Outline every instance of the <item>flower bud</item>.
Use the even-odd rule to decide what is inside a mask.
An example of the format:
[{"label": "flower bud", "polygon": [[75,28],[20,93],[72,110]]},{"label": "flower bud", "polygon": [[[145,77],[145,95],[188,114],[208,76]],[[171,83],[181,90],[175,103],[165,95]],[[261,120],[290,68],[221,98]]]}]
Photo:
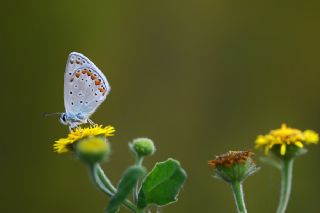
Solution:
[{"label": "flower bud", "polygon": [[90,164],[104,162],[110,154],[111,148],[110,150],[110,145],[106,138],[103,136],[90,136],[78,141],[75,145],[74,149],[77,156],[82,161]]},{"label": "flower bud", "polygon": [[151,155],[154,153],[156,149],[152,140],[147,138],[136,138],[138,139],[134,139],[132,143],[129,143],[129,146],[131,149],[137,156],[142,157],[146,156]]}]

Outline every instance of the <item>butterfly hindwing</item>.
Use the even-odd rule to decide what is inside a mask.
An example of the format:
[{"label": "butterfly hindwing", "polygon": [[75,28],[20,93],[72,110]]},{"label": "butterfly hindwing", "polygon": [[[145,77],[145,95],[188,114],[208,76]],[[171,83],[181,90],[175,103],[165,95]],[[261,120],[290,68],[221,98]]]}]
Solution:
[{"label": "butterfly hindwing", "polygon": [[86,57],[82,54],[73,52],[69,56],[67,63],[64,82],[64,99],[66,112],[75,115],[79,114],[83,117],[86,121],[90,116],[106,98],[106,97],[110,91],[110,86],[106,78],[102,72]]}]

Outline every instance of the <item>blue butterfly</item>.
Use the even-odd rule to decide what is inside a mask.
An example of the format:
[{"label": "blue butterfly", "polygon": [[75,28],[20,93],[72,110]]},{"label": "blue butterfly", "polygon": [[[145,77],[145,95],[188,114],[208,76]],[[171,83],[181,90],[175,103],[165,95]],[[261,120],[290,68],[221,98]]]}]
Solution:
[{"label": "blue butterfly", "polygon": [[73,52],[69,54],[67,62],[64,78],[64,97],[65,113],[62,113],[60,117],[60,122],[65,125],[68,125],[70,129],[77,127],[79,125],[87,123],[94,124],[89,118],[96,110],[106,98],[109,93],[111,89],[107,79],[97,66],[81,53]]}]

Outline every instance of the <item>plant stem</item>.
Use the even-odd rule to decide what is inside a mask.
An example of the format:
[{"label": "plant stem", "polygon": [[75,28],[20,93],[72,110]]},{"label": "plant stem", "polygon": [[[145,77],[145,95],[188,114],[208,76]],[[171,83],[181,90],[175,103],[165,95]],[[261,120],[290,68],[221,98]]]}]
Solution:
[{"label": "plant stem", "polygon": [[[137,205],[138,201],[138,195],[140,184],[140,180],[138,180],[135,187],[133,191],[133,200],[136,205]],[[142,166],[143,161],[144,157],[137,156],[136,158],[136,162],[135,165],[140,166]]]},{"label": "plant stem", "polygon": [[238,182],[232,182],[231,185],[234,197],[236,203],[237,209],[239,213],[247,213],[247,212],[244,200],[244,195],[243,190],[242,183]]},{"label": "plant stem", "polygon": [[97,171],[97,174],[100,180],[106,188],[114,194],[117,190],[113,185],[109,179],[105,174],[103,170],[99,164],[96,165],[97,169],[96,167]]},{"label": "plant stem", "polygon": [[98,189],[104,193],[111,197],[113,196],[115,192],[108,189],[105,185],[101,180],[97,171],[98,171],[98,166],[100,165],[96,164],[91,164],[90,167],[90,174],[93,181],[93,182]]},{"label": "plant stem", "polygon": [[281,182],[281,186],[280,199],[277,211],[277,213],[284,213],[287,207],[290,196],[291,191],[292,179],[292,174],[294,158],[284,158],[282,161],[282,165]]},{"label": "plant stem", "polygon": [[[94,164],[90,165],[90,173],[92,177],[94,183],[99,190],[111,197],[116,193],[116,189],[112,184],[111,182],[105,174],[100,165],[98,164]],[[137,208],[131,201],[127,200],[126,199],[123,203],[123,205],[133,212],[137,213],[142,212],[137,209]]]},{"label": "plant stem", "polygon": [[144,158],[145,157],[138,157],[137,156],[135,165],[140,166],[142,165]]}]

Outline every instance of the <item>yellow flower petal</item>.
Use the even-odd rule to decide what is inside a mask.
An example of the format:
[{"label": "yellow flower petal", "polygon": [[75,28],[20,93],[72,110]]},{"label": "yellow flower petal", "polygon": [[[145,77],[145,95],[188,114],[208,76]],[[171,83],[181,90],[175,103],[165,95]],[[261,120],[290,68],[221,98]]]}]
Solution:
[{"label": "yellow flower petal", "polygon": [[282,124],[280,128],[270,131],[270,133],[265,135],[258,135],[255,142],[256,148],[264,148],[265,150],[266,155],[272,147],[276,144],[278,144],[281,146],[280,151],[281,155],[285,155],[287,147],[286,146],[294,145],[300,148],[302,148],[305,144],[312,143],[316,144],[319,140],[319,135],[315,132],[311,130],[305,130],[303,133],[301,130],[292,128],[287,126],[286,124]]},{"label": "yellow flower petal", "polygon": [[311,130],[306,130],[305,132],[304,130],[303,136],[304,134],[304,139],[306,143],[316,143],[314,144],[318,143],[319,139],[319,137],[317,133]]},{"label": "yellow flower petal", "polygon": [[267,137],[262,136],[264,135],[259,135],[256,140],[256,142],[255,140],[256,145],[262,145],[267,143],[268,142],[266,138]]},{"label": "yellow flower petal", "polygon": [[280,149],[280,153],[281,155],[285,155],[286,151],[286,144],[282,144]]},{"label": "yellow flower petal", "polygon": [[92,136],[102,135],[106,137],[115,135],[114,134],[115,130],[113,126],[110,126],[102,127],[102,125],[94,125],[89,127],[83,128],[79,127],[73,130],[69,133],[67,138],[62,138],[55,142],[54,146],[53,144],[54,151],[60,154],[62,153],[66,153],[72,151],[72,144],[82,139],[87,137]]},{"label": "yellow flower petal", "polygon": [[302,148],[303,148],[303,146],[302,142],[296,142],[294,143],[297,147]]},{"label": "yellow flower petal", "polygon": [[265,148],[265,155],[269,155],[269,147],[267,145]]}]

